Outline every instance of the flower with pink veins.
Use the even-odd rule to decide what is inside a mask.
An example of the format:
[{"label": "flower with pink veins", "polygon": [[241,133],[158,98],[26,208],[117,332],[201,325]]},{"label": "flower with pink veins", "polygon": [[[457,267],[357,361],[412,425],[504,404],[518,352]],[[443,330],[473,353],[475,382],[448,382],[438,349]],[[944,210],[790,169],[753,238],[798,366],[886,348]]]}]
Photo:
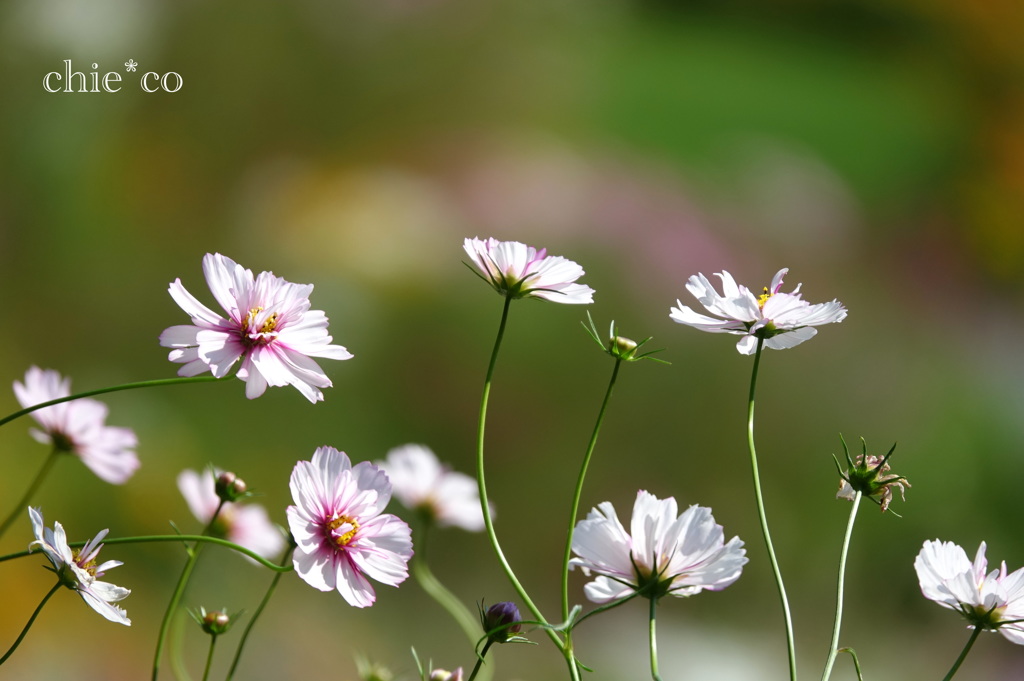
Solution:
[{"label": "flower with pink veins", "polygon": [[[284,549],[284,536],[270,520],[267,511],[263,506],[253,503],[243,504],[224,502],[213,528],[217,535],[269,559],[279,556]],[[215,479],[221,472],[208,468],[201,472],[185,470],[177,476],[177,485],[190,510],[198,521],[205,524],[209,523],[221,502],[216,492]]]},{"label": "flower with pink veins", "polygon": [[375,592],[367,577],[395,587],[408,577],[408,562],[413,554],[410,527],[396,516],[382,513],[391,498],[391,485],[385,472],[371,462],[362,462],[353,466],[346,454],[331,447],[319,447],[310,461],[299,461],[294,468],[289,483],[295,505],[287,508],[288,523],[296,545],[293,561],[297,574],[310,585],[322,591],[337,590],[349,604],[358,607],[367,607],[375,603]]},{"label": "flower with pink veins", "polygon": [[584,270],[576,263],[560,256],[547,256],[545,249],[538,250],[515,241],[500,241],[493,239],[465,238],[464,249],[482,278],[486,281],[500,294],[509,298],[539,297],[554,302],[570,304],[588,304],[593,302],[594,291],[589,286],[573,283],[584,274]]},{"label": "flower with pink veins", "polygon": [[30,552],[36,547],[42,550],[52,566],[51,570],[57,575],[63,585],[77,592],[90,607],[110,621],[130,626],[131,622],[124,610],[115,604],[125,598],[131,593],[129,589],[98,580],[108,570],[123,564],[119,561],[113,560],[97,565],[97,556],[102,547],[101,542],[108,532],[105,528],[80,549],[72,550],[67,541],[65,530],[59,522],[55,522],[52,530],[44,526],[43,517],[39,509],[30,507],[29,511],[32,527],[36,540],[29,544]]},{"label": "flower with pink veins", "polygon": [[209,371],[218,378],[226,377],[234,363],[242,360],[236,376],[246,382],[246,397],[253,399],[262,395],[268,386],[292,385],[313,403],[324,399],[320,390],[333,384],[312,357],[343,360],[353,357],[343,346],[330,344],[332,337],[327,333],[328,320],[323,311],[310,309],[309,296],[314,286],[291,283],[268,272],[261,272],[255,279],[252,272],[221,254],[207,254],[203,260],[204,275],[214,297],[227,314],[226,318],[208,308],[191,295],[177,278],[169,287],[170,295],[192,319],[193,325],[171,326],[160,335],[160,345],[171,348],[169,360],[185,365],[177,372],[182,376],[195,376]]},{"label": "flower with pink veins", "polygon": [[385,461],[378,463],[389,477],[394,494],[403,505],[411,510],[422,510],[441,526],[456,526],[468,531],[478,532],[485,529],[477,482],[468,475],[450,470],[442,465],[434,453],[424,445],[408,444],[389,451]]},{"label": "flower with pink veins", "polygon": [[736,347],[740,353],[750,355],[756,352],[758,338],[764,338],[764,347],[772,349],[784,349],[796,346],[817,334],[815,326],[841,322],[847,315],[846,309],[836,300],[827,303],[811,304],[801,299],[800,284],[790,293],[782,292],[783,279],[789,270],[784,268],[773,277],[770,287],[764,287],[760,295],[756,296],[744,286],[738,285],[727,271],[716,274],[722,282],[723,292],[721,296],[708,279],[702,274],[691,276],[685,287],[710,312],[724,319],[718,319],[697,313],[677,300],[678,307],[671,308],[670,316],[674,321],[708,332],[741,335]]},{"label": "flower with pink veins", "polygon": [[630,533],[625,532],[610,501],[601,503],[576,525],[571,548],[576,555],[570,562],[571,567],[580,567],[586,576],[593,572],[599,576],[583,587],[587,598],[596,603],[605,603],[629,596],[633,591],[653,600],[666,595],[681,597],[695,595],[703,590],[720,591],[738,579],[747,560],[743,543],[737,536],[724,543],[723,527],[716,524],[709,508],[693,505],[678,516],[675,498],[660,500],[642,489],[635,500]]},{"label": "flower with pink veins", "polygon": [[963,548],[953,542],[926,541],[914,562],[923,596],[945,607],[960,612],[973,628],[996,630],[1013,643],[1024,646],[1024,567],[1008,575],[1005,562],[1001,563],[999,569],[987,572],[986,543],[981,543],[973,563],[968,558]]},{"label": "flower with pink veins", "polygon": [[[31,429],[30,433],[39,443],[51,445],[61,451],[74,454],[101,479],[112,484],[124,484],[141,465],[134,449],[137,445],[137,439],[133,431],[127,428],[106,426],[107,406],[99,401],[83,398],[35,410],[30,415],[44,430]],[[40,369],[34,366],[26,372],[24,384],[15,381],[13,387],[17,399],[24,408],[71,395],[69,378],[62,378],[57,371]]]}]

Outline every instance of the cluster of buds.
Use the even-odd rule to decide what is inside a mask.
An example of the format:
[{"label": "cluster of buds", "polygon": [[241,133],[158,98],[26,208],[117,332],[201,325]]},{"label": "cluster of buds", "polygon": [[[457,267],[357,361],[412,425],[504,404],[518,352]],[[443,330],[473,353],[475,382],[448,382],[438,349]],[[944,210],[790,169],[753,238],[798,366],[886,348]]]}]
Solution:
[{"label": "cluster of buds", "polygon": [[233,503],[249,495],[246,483],[233,472],[227,471],[218,475],[215,481],[215,490],[218,497],[225,503]]}]

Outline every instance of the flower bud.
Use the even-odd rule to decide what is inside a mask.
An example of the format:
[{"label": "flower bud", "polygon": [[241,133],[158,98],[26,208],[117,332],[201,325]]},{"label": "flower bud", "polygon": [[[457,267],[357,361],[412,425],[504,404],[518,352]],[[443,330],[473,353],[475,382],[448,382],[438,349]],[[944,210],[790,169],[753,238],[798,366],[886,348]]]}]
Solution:
[{"label": "flower bud", "polygon": [[427,681],[463,681],[463,671],[461,667],[451,672],[440,669],[431,671]]},{"label": "flower bud", "polygon": [[223,472],[216,478],[215,485],[215,489],[218,497],[225,502],[234,502],[246,495],[247,489],[246,483],[232,472]]},{"label": "flower bud", "polygon": [[625,337],[619,336],[613,336],[610,341],[609,351],[614,356],[626,360],[632,359],[638,346],[637,342]]},{"label": "flower bud", "polygon": [[513,602],[499,602],[484,610],[482,604],[480,608],[481,623],[485,632],[489,634],[489,640],[493,643],[504,643],[521,631],[521,625],[517,623],[521,620],[520,612]]},{"label": "flower bud", "polygon": [[[230,629],[233,624],[232,616],[228,615],[225,610],[207,612],[204,607],[201,606],[198,611],[188,611],[192,617],[201,627],[204,632],[212,636],[217,636],[225,633]],[[242,612],[234,614],[234,617],[238,617]]]}]

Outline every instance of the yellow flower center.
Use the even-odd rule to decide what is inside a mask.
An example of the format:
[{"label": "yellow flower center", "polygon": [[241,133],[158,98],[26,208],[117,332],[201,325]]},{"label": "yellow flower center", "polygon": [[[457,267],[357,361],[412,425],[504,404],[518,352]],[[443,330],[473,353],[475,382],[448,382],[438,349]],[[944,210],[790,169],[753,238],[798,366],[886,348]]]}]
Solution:
[{"label": "yellow flower center", "polygon": [[759,308],[763,310],[764,305],[767,301],[773,294],[769,292],[768,286],[763,288],[763,293],[759,296],[757,300]]},{"label": "yellow flower center", "polygon": [[80,553],[80,549],[72,549],[72,561],[76,563],[79,567],[87,572],[95,578],[96,575],[97,562],[93,559],[84,563],[78,563]]},{"label": "yellow flower center", "polygon": [[[265,319],[262,324],[255,332],[262,334],[274,332],[279,317],[279,313],[274,312]],[[244,326],[244,330],[248,332],[253,326],[257,317],[264,309],[261,305],[248,310]]]},{"label": "yellow flower center", "polygon": [[[330,532],[335,543],[340,547],[347,546],[352,540],[359,529],[359,525],[354,518],[344,515],[340,515],[328,523],[327,527]],[[336,530],[345,525],[351,526],[349,530],[340,535],[334,536]]]}]

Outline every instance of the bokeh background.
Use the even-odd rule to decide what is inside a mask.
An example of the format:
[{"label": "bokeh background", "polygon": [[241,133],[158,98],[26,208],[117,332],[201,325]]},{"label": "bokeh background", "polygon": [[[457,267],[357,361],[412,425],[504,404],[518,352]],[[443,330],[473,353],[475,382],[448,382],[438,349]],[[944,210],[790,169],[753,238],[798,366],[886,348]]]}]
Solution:
[{"label": "bokeh background", "polygon": [[[893,467],[913,483],[899,518],[863,507],[850,558],[843,644],[855,647],[871,679],[941,678],[969,635],[962,620],[920,597],[912,562],[925,539],[953,540],[972,552],[985,539],[992,563],[1024,566],[1020,508],[1024,450],[1021,347],[1024,244],[1024,8],[1011,0],[977,3],[927,0],[753,1],[416,0],[255,2],[7,0],[0,5],[0,277],[6,332],[0,335],[0,382],[8,386],[33,364],[70,374],[78,390],[175,374],[156,337],[185,318],[165,290],[176,277],[208,304],[200,258],[210,251],[315,287],[312,303],[329,314],[334,339],[356,354],[349,362],[322,362],[335,385],[315,407],[283,387],[249,402],[239,382],[110,394],[110,423],[136,429],[143,468],[122,488],[100,482],[77,461],[62,461],[34,501],[81,540],[106,527],[121,535],[198,530],[173,482],[179,470],[215,463],[244,477],[282,524],[292,466],[326,443],[370,461],[407,442],[424,442],[459,470],[472,469],[476,409],[502,301],[463,266],[462,238],[476,236],[526,241],[582,263],[598,296],[590,311],[603,329],[613,318],[630,337],[652,337],[671,367],[645,363],[624,367],[582,502],[611,500],[626,517],[638,489],[712,507],[720,524],[747,541],[750,560],[742,579],[725,591],[662,604],[659,627],[664,678],[760,680],[786,675],[782,620],[756,523],[743,437],[750,360],[735,353],[732,340],[675,325],[667,315],[691,273],[727,270],[755,289],[784,266],[811,302],[841,299],[850,317],[796,350],[765,355],[759,382],[758,441],[770,521],[793,604],[802,674],[815,675],[826,658],[839,546],[849,507],[834,499],[839,433],[880,453],[899,441]],[[612,365],[579,328],[585,310],[527,300],[516,304],[496,376],[488,435],[488,473],[505,552],[546,613],[558,611],[558,568],[571,487]],[[440,667],[472,666],[463,634],[411,580],[397,590],[381,586],[377,606],[361,611],[288,575],[255,632],[241,679],[356,678],[355,653],[412,679],[411,647]],[[105,556],[126,562],[110,579],[130,588],[131,629],[107,623],[67,592],[56,595],[2,674],[5,679],[147,679],[159,621],[185,554],[164,544],[108,548]],[[577,630],[578,650],[599,680],[646,678],[645,605],[634,602]],[[449,529],[432,537],[432,569],[467,603],[513,598],[482,536]],[[271,575],[228,553],[209,550],[202,558],[187,605],[253,611]],[[6,649],[51,583],[40,557],[2,565],[0,640]],[[46,457],[24,420],[3,428],[0,497],[12,505]],[[535,631],[541,645],[495,650],[497,679],[563,679],[559,654]],[[1023,652],[997,635],[981,638],[959,676],[982,681],[1024,677]],[[119,72],[125,80],[118,93],[46,93],[41,79],[69,58],[80,71]],[[145,71],[181,74],[180,92],[146,94],[134,80]],[[205,650],[199,632],[184,633],[189,673],[198,679]],[[31,539],[27,517],[2,539],[4,553],[22,549]],[[222,638],[214,676],[222,675],[239,630]],[[0,395],[0,412],[17,408],[10,391]],[[842,657],[833,678],[855,678]]]}]

